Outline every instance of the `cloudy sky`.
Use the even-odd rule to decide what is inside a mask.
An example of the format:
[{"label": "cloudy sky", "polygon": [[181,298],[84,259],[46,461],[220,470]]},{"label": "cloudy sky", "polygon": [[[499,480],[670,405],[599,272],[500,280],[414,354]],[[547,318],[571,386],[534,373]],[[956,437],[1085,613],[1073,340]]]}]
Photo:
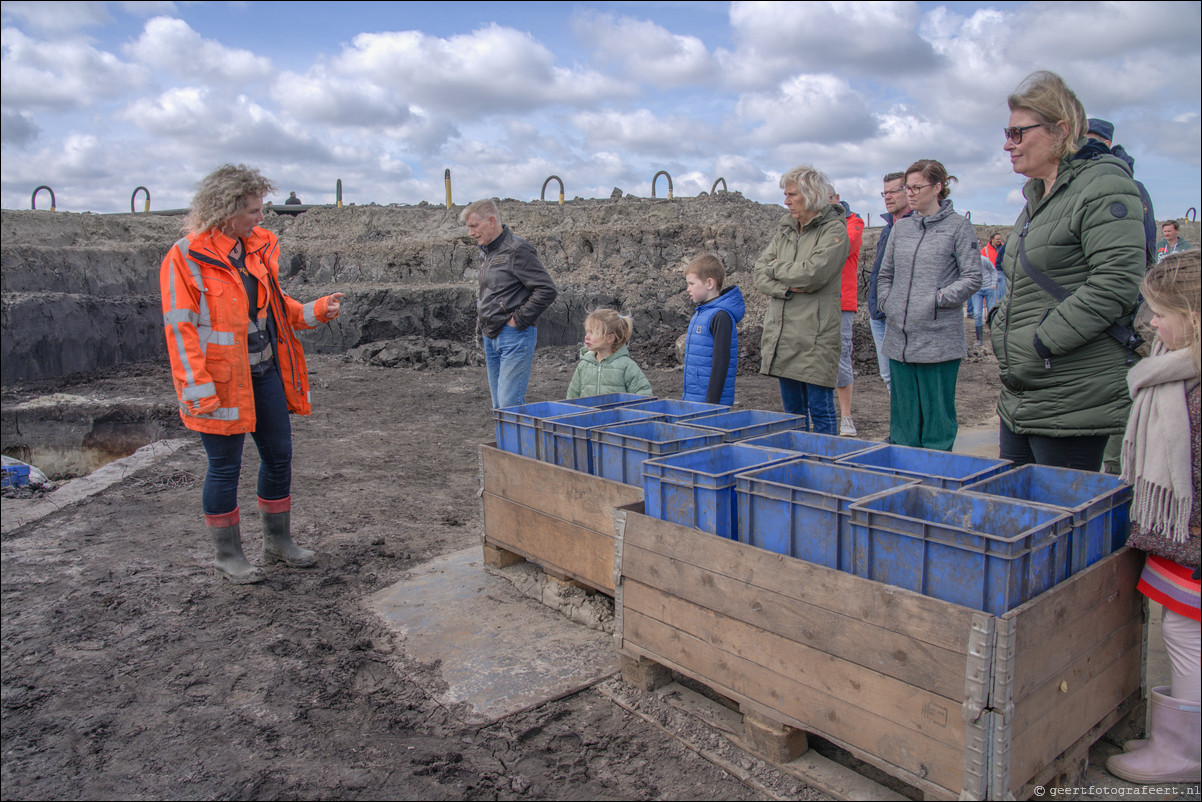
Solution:
[{"label": "cloudy sky", "polygon": [[444,169],[451,169],[456,204],[487,196],[535,200],[549,174],[562,176],[568,197],[608,197],[614,188],[649,197],[654,173],[667,169],[678,197],[708,191],[717,178],[756,201],[778,202],[780,173],[798,163],[811,163],[829,174],[845,200],[878,223],[880,176],[922,157],[939,158],[960,180],[952,199],[977,222],[1012,222],[1018,214],[1020,183],[1001,148],[1007,95],[1032,69],[1060,72],[1092,115],[1111,119],[1162,219],[1200,204],[1200,143],[1202,6],[1199,2],[1039,3],[1016,2],[874,3],[858,2],[539,2],[291,2],[2,2],[2,207],[27,210],[35,186],[52,186],[59,211],[128,212],[134,187],[149,187],[153,210],[186,207],[197,180],[224,161],[256,165],[279,185],[278,203],[293,189],[307,203],[332,203],[339,178],[346,204],[444,202]]}]

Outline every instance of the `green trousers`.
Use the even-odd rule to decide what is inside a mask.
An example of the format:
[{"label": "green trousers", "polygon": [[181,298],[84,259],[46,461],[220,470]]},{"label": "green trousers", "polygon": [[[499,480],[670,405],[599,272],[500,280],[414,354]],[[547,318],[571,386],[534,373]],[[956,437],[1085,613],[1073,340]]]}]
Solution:
[{"label": "green trousers", "polygon": [[959,359],[936,363],[907,363],[890,360],[890,437],[893,444],[947,451],[951,451],[958,429],[955,406],[956,385],[960,363]]}]

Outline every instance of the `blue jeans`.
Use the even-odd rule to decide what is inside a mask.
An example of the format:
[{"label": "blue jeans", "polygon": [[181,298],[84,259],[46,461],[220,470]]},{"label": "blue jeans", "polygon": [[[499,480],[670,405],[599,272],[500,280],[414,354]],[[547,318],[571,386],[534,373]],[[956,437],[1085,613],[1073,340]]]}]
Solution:
[{"label": "blue jeans", "polygon": [[882,351],[885,334],[887,326],[887,322],[884,318],[879,320],[870,317],[869,322],[876,349],[879,373],[888,390],[891,381],[890,360],[884,356]]},{"label": "blue jeans", "polygon": [[[257,493],[264,500],[279,500],[290,496],[292,447],[289,413],[280,374],[275,368],[252,380],[257,428],[251,433],[260,456]],[[203,512],[207,515],[223,515],[231,512],[238,507],[238,490],[245,434],[227,435],[200,433],[208,458],[208,465],[202,497]]]},{"label": "blue jeans", "polygon": [[971,296],[969,301],[972,311],[975,327],[982,328],[987,308],[992,308],[995,302],[994,294],[994,290],[990,289],[986,290],[979,290]]},{"label": "blue jeans", "polygon": [[524,404],[537,341],[537,329],[533,325],[521,332],[515,327],[506,325],[495,339],[484,336],[484,348],[489,385],[493,408],[505,408]]},{"label": "blue jeans", "polygon": [[837,419],[836,414],[833,389],[822,386],[785,378],[779,378],[783,406],[785,411],[791,414],[799,415],[808,420],[802,430],[833,435],[837,434],[836,423]]}]

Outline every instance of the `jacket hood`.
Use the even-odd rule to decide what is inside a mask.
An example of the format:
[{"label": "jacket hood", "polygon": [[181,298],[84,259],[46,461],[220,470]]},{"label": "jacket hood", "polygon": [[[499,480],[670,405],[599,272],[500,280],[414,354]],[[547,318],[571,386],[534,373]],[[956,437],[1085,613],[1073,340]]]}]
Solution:
[{"label": "jacket hood", "polygon": [[913,210],[911,210],[920,226],[925,227],[941,221],[955,213],[954,206],[950,198],[946,198],[940,201],[940,208],[936,213],[923,217]]},{"label": "jacket hood", "polygon": [[[808,222],[803,228],[807,228],[829,219],[833,218],[841,221],[846,219],[842,205],[829,203],[824,205],[817,215]],[[779,221],[779,228],[784,230],[797,232],[797,222],[790,213],[786,212]]]},{"label": "jacket hood", "polygon": [[718,297],[698,306],[698,309],[713,307],[726,311],[731,317],[736,325],[743,319],[746,310],[744,298],[739,287],[735,285],[723,289]]},{"label": "jacket hood", "polygon": [[580,359],[595,363],[604,364],[623,356],[629,356],[628,347],[624,344],[603,360],[598,360],[595,354],[586,347],[582,347],[580,353]]}]

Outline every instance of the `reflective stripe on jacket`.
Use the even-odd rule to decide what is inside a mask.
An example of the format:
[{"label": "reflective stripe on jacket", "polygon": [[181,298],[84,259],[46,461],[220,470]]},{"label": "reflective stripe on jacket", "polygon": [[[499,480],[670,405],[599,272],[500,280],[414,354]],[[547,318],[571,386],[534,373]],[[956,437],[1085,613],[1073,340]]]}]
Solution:
[{"label": "reflective stripe on jacket", "polygon": [[[164,329],[182,419],[187,429],[216,434],[236,434],[254,431],[256,423],[247,341],[248,331],[253,328],[245,284],[227,255],[237,242],[215,229],[190,235],[176,243],[163,260],[160,273]],[[278,339],[275,352],[290,412],[308,415],[310,410],[308,377],[303,351],[293,330],[313,328],[326,321],[327,297],[304,305],[286,296],[278,282],[278,238],[266,229],[258,228],[245,241],[245,267],[258,280],[258,326],[264,327],[268,307],[273,315]],[[195,414],[189,406],[215,395],[220,400],[217,410],[205,415]]]}]

